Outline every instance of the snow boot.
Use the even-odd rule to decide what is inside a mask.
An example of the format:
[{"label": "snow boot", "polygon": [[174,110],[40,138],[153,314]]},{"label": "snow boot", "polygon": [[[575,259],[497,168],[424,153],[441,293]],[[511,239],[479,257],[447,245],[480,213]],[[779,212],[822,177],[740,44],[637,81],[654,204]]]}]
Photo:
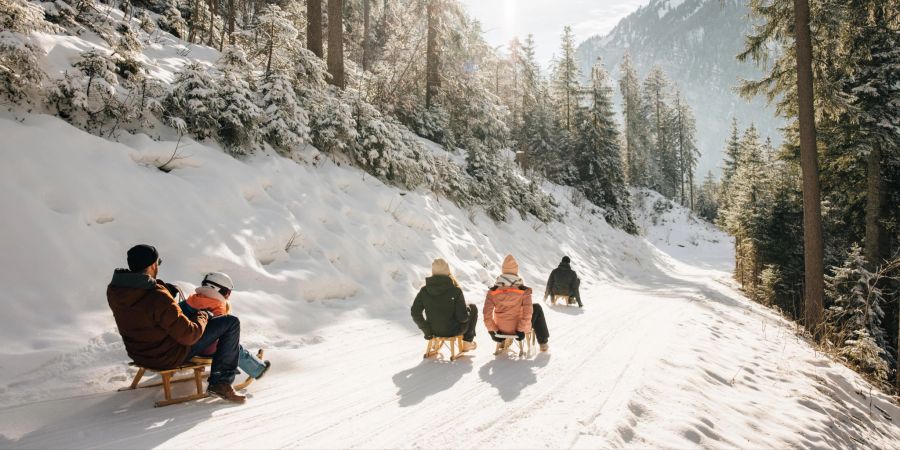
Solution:
[{"label": "snow boot", "polygon": [[234,390],[231,384],[225,383],[217,383],[219,384],[210,385],[207,390],[208,394],[218,397],[230,402],[235,403],[242,404],[246,402],[246,397],[238,394]]},{"label": "snow boot", "polygon": [[271,366],[271,362],[267,359],[264,363],[265,367],[261,373],[256,377],[257,380],[261,379],[267,372]]},{"label": "snow boot", "polygon": [[542,343],[544,344],[540,344],[540,350],[541,352],[545,352],[549,350],[549,344],[547,343]]},{"label": "snow boot", "polygon": [[461,348],[461,352],[466,352],[474,350],[477,348],[477,344],[473,341],[463,341]]}]

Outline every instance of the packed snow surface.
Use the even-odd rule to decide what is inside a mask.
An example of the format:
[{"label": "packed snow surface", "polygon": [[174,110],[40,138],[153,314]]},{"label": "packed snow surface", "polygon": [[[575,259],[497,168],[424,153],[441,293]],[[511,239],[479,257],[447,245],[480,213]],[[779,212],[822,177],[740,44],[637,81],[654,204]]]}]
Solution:
[{"label": "packed snow surface", "polygon": [[[565,188],[544,185],[558,197],[565,221],[546,224],[518,217],[500,224],[424,192],[401,192],[353,169],[325,160],[314,164],[265,155],[239,162],[215,148],[187,140],[171,173],[160,172],[153,163],[169,159],[176,143],[136,134],[117,144],[82,132],[53,117],[30,115],[19,119],[0,115],[3,152],[0,167],[0,205],[6,213],[0,247],[3,314],[0,321],[0,448],[89,448],[424,447],[428,448],[559,447],[872,447],[900,447],[900,409],[848,369],[815,352],[784,319],[742,297],[730,279],[731,243],[728,237],[650,192],[633,193],[641,237],[610,228]],[[163,259],[160,277],[190,290],[206,271],[223,270],[235,279],[234,311],[242,320],[242,340],[249,348],[265,348],[274,366],[270,374],[250,387],[248,404],[236,406],[212,399],[153,409],[160,392],[150,389],[116,393],[133,375],[103,295],[113,269],[124,265],[125,250],[140,241],[158,246]],[[507,252],[517,256],[525,279],[540,299],[548,273],[567,254],[583,280],[584,309],[545,306],[551,333],[550,351],[520,360],[492,356],[492,343],[479,322],[476,351],[454,362],[422,359],[425,342],[409,317],[409,306],[436,256],[448,259],[470,302],[480,305]]]}]

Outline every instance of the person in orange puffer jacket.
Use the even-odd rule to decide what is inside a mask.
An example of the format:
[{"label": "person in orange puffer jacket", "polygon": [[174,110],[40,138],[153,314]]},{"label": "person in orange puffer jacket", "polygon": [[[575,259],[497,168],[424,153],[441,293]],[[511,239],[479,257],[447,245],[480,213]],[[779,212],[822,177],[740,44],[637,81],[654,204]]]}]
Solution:
[{"label": "person in orange puffer jacket", "polygon": [[522,340],[527,332],[533,329],[542,352],[548,350],[549,332],[544,314],[541,306],[532,303],[532,289],[524,285],[522,278],[518,276],[519,268],[518,263],[512,255],[507,255],[502,264],[502,274],[496,279],[495,284],[488,292],[485,299],[483,315],[484,322],[493,340],[497,342],[503,342],[502,338],[496,337],[497,333],[517,336],[516,340]]},{"label": "person in orange puffer jacket", "polygon": [[[229,299],[233,289],[233,281],[227,274],[219,272],[212,272],[205,275],[201,285],[185,301],[181,302],[182,309],[186,312],[207,311],[214,317],[230,314],[231,310]],[[271,366],[270,360],[260,361],[249,353],[244,347],[240,345],[238,367],[248,375],[256,379],[261,378]],[[215,354],[217,343],[215,343],[201,353],[205,354]]]}]

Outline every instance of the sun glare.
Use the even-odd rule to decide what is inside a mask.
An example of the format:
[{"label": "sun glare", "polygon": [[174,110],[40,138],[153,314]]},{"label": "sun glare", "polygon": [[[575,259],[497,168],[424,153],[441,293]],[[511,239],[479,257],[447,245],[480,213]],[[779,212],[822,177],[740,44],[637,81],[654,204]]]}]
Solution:
[{"label": "sun glare", "polygon": [[512,36],[516,35],[516,0],[504,0],[504,34],[507,36]]}]

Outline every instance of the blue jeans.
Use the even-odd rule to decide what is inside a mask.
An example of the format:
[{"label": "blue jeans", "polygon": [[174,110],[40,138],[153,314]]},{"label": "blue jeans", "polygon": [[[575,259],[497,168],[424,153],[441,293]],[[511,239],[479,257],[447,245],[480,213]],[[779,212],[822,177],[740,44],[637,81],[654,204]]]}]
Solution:
[{"label": "blue jeans", "polygon": [[[256,378],[264,371],[265,365],[252,355],[245,349],[239,345],[238,367],[251,377]],[[196,318],[197,311],[185,301],[180,301],[179,306],[184,314],[188,315],[192,320]],[[200,347],[200,341],[191,347],[189,359],[194,356],[209,356],[201,354],[205,347]],[[193,352],[197,349],[198,353]]]},{"label": "blue jeans", "polygon": [[232,384],[236,375],[239,373],[237,369],[240,356],[240,322],[236,316],[225,315],[209,319],[203,334],[199,340],[190,347],[186,360],[201,354],[214,343],[218,341],[216,350],[214,354],[208,384],[213,385],[223,383]]},{"label": "blue jeans", "polygon": [[239,360],[238,364],[239,368],[252,378],[258,378],[261,373],[265,370],[265,364],[259,360],[244,348],[240,345],[239,352]]}]

